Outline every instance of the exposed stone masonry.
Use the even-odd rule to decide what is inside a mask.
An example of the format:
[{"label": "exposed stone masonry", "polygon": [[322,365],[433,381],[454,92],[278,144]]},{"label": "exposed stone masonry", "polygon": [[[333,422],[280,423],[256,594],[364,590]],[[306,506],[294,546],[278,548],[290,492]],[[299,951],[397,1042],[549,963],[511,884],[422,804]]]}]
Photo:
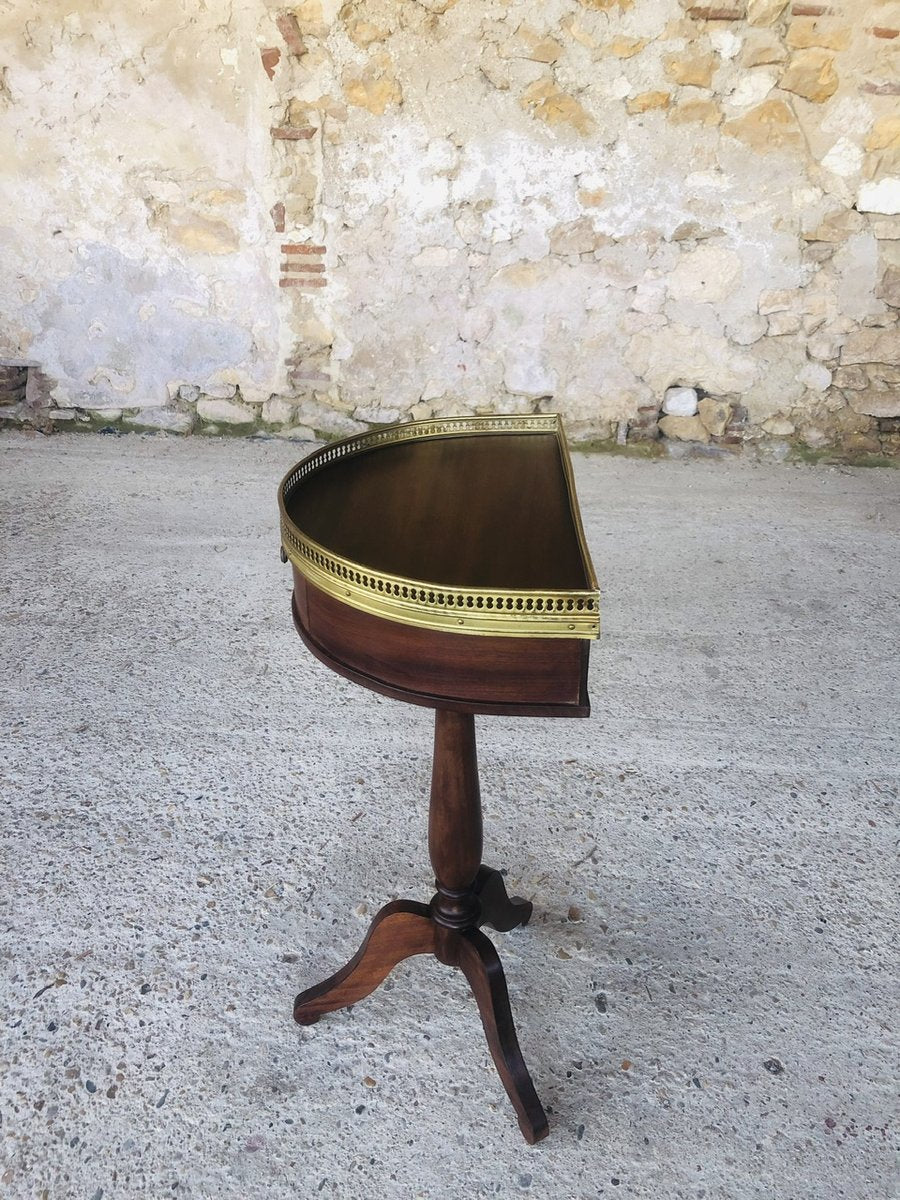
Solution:
[{"label": "exposed stone masonry", "polygon": [[294,5],[210,5],[207,13],[74,14],[52,0],[26,25],[1,17],[5,160],[14,174],[0,253],[10,285],[0,303],[0,357],[42,371],[47,384],[27,397],[0,392],[0,417],[16,424],[339,435],[397,419],[479,412],[562,411],[574,439],[740,446],[749,442],[882,455],[900,454],[900,2],[809,4],[762,0],[699,6],[682,0],[401,0],[310,0]]}]

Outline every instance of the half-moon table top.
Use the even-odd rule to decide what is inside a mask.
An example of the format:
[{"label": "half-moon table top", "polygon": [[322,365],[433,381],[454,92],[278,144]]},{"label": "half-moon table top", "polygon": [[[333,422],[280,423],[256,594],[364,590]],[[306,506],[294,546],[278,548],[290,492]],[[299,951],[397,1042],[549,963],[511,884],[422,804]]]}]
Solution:
[{"label": "half-moon table top", "polygon": [[353,606],[397,621],[447,630],[515,636],[596,637],[598,618],[597,583],[582,531],[569,455],[559,417],[553,416],[462,418],[409,423],[352,438],[315,452],[289,472],[280,489],[283,547],[294,565],[312,584]]}]

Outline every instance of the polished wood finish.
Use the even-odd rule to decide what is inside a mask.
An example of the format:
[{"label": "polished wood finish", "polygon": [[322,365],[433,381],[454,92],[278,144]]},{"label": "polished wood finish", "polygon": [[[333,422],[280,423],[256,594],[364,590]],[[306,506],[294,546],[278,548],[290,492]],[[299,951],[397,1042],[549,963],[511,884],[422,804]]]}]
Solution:
[{"label": "polished wood finish", "polygon": [[296,628],[312,653],[340,674],[382,694],[416,704],[451,708],[482,715],[586,717],[591,713],[586,684],[590,643],[586,639],[473,636],[402,625],[345,605],[314,586],[294,567],[293,617]]},{"label": "polished wood finish", "polygon": [[485,433],[479,436],[446,436],[373,448],[334,462],[308,477],[285,501],[289,517],[307,536],[333,553],[373,569],[408,578],[461,587],[581,589],[591,586],[574,523],[558,437],[551,433]]},{"label": "polished wood finish", "polygon": [[375,917],[358,952],[343,968],[327,979],[297,996],[294,1007],[294,1018],[299,1024],[308,1025],[317,1022],[322,1014],[355,1004],[376,989],[398,963],[415,954],[434,953],[435,935],[431,911],[427,905],[405,900],[396,900],[384,906]]},{"label": "polished wood finish", "polygon": [[528,923],[532,904],[519,898],[509,899],[500,872],[481,864],[482,822],[473,715],[438,709],[435,714],[435,738],[429,825],[429,846],[438,889],[429,906],[405,899],[390,902],[376,915],[359,950],[343,969],[296,996],[293,1018],[302,1025],[314,1024],[322,1014],[354,1004],[375,990],[397,964],[416,954],[433,953],[443,964],[463,970],[475,997],[492,1057],[516,1112],[522,1133],[531,1144],[546,1136],[549,1127],[518,1045],[503,968],[493,944],[477,927],[486,922],[503,931]]},{"label": "polished wood finish", "polygon": [[482,843],[482,821],[473,715],[437,709],[435,715],[434,749],[428,835],[430,856],[436,875],[437,894],[431,904],[435,922],[448,928],[459,930],[474,927],[480,913],[480,905],[475,883],[481,861]]},{"label": "polished wood finish", "polygon": [[[308,472],[285,499],[287,519],[317,547],[293,541],[293,622],[314,656],[345,677],[390,697],[436,708],[428,841],[437,890],[429,904],[397,899],[379,911],[358,951],[343,968],[296,996],[294,1015],[299,1024],[312,1025],[322,1014],[354,1004],[374,991],[396,965],[415,954],[429,954],[465,975],[477,1003],[489,1049],[528,1143],[546,1137],[549,1125],[519,1048],[504,971],[482,924],[505,932],[530,922],[532,903],[508,894],[501,872],[482,864],[482,826],[474,714],[588,717],[587,673],[589,642],[557,624],[542,636],[529,626],[528,637],[496,635],[496,625],[466,632],[412,622],[407,608],[366,610],[363,598],[348,591],[356,562],[367,569],[450,587],[567,590],[596,589],[563,457],[565,443],[553,432],[490,432],[461,436],[442,433],[430,439],[353,448]],[[348,561],[310,581],[301,569],[326,551]]]},{"label": "polished wood finish", "polygon": [[477,1002],[488,1044],[495,1066],[516,1112],[520,1128],[527,1142],[533,1144],[547,1136],[549,1129],[546,1114],[537,1095],[520,1050],[512,1017],[504,972],[498,955],[490,940],[477,928],[456,935],[454,941],[455,963],[465,974]]},{"label": "polished wood finish", "polygon": [[438,923],[430,907],[403,899],[389,903],[377,914],[360,949],[347,965],[323,982],[304,991],[295,999],[294,1018],[301,1025],[315,1024],[324,1013],[354,1004],[369,995],[400,962],[416,954],[433,953],[443,964],[460,969],[466,977],[477,1002],[489,1050],[516,1114],[524,1137],[531,1145],[548,1135],[547,1117],[536,1093],[519,1046],[512,1015],[504,972],[497,952],[490,940],[477,928],[453,929]]}]

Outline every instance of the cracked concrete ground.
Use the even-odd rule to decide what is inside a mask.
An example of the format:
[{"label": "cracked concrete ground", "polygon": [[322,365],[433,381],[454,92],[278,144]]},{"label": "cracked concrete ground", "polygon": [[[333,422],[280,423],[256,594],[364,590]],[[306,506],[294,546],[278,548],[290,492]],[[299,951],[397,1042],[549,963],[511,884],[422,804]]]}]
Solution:
[{"label": "cracked concrete ground", "polygon": [[552,1123],[548,1141],[525,1145],[492,1065],[462,976],[423,958],[408,961],[369,1000],[302,1030],[290,1020],[294,992],[340,965],[357,946],[371,914],[391,896],[431,894],[425,838],[432,714],[363,691],[314,662],[291,629],[288,573],[279,560],[275,485],[303,448],[274,442],[6,435],[0,441],[3,526],[2,625],[2,1188],[10,1200],[138,1197],[471,1200],[476,1197],[887,1200],[898,1195],[897,903],[899,476],[891,471],[576,457],[581,503],[603,591],[604,632],[591,657],[591,721],[478,719],[487,856],[537,908],[532,927],[494,936],[505,965],[523,1050]]}]

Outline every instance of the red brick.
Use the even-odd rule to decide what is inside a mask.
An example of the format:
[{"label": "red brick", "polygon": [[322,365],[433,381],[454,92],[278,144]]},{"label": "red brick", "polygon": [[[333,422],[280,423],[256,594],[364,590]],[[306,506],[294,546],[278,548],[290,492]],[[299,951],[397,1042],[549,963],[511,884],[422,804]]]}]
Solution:
[{"label": "red brick", "polygon": [[274,78],[275,69],[281,57],[281,52],[279,48],[274,47],[260,49],[260,53],[262,64],[270,80]]},{"label": "red brick", "polygon": [[281,251],[286,254],[323,255],[326,250],[325,246],[306,244],[281,244]]},{"label": "red brick", "polygon": [[860,90],[866,93],[876,95],[900,95],[900,82],[887,82],[878,84],[868,81],[862,84]]},{"label": "red brick", "polygon": [[284,232],[285,228],[285,207],[283,203],[277,202],[270,211],[273,222],[274,228],[276,232]]},{"label": "red brick", "polygon": [[803,3],[795,3],[792,7],[791,12],[793,16],[818,17],[826,14],[831,11],[827,5]]},{"label": "red brick", "polygon": [[278,15],[275,22],[278,29],[285,41],[290,53],[294,56],[299,57],[306,54],[307,50],[302,38],[297,18],[293,13],[283,12]]},{"label": "red brick", "polygon": [[282,272],[324,273],[326,268],[323,264],[318,263],[292,262],[288,261],[281,264],[281,268]]},{"label": "red brick", "polygon": [[271,136],[276,139],[293,141],[308,140],[317,132],[316,128],[311,126],[300,126],[282,125],[284,126],[272,127],[270,130]]},{"label": "red brick", "polygon": [[738,7],[733,6],[692,6],[688,11],[689,16],[699,20],[718,21],[740,21],[746,16],[744,6]]},{"label": "red brick", "polygon": [[900,30],[882,27],[874,27],[871,31],[876,38],[890,39],[894,39],[900,34]]},{"label": "red brick", "polygon": [[282,277],[279,281],[280,287],[325,287],[327,281],[323,278],[305,278],[301,276],[299,277]]}]

